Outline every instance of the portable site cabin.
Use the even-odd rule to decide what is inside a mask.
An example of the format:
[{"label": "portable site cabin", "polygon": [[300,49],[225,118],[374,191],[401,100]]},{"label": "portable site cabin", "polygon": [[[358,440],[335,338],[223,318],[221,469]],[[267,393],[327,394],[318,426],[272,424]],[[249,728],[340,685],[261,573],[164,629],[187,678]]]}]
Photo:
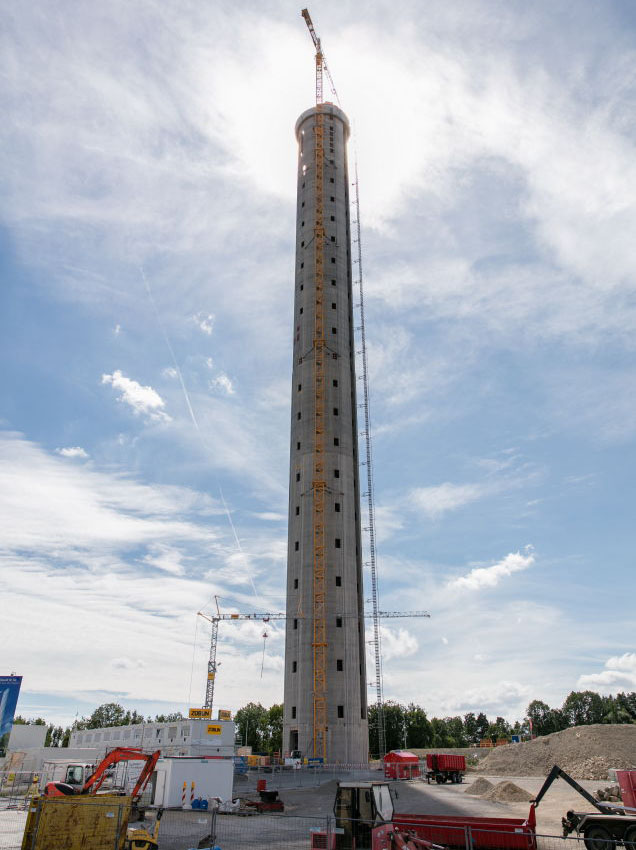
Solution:
[{"label": "portable site cabin", "polygon": [[409,751],[395,750],[386,754],[384,758],[384,772],[385,778],[392,779],[407,779],[420,777],[419,757]]}]

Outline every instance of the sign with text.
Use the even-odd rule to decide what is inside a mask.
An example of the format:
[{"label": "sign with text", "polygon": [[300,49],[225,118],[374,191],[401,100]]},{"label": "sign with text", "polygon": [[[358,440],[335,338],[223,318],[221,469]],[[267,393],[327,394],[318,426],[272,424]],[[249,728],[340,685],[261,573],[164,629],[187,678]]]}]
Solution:
[{"label": "sign with text", "polygon": [[13,722],[22,680],[21,676],[8,675],[10,676],[0,676],[0,755],[4,755],[8,742]]},{"label": "sign with text", "polygon": [[211,719],[211,709],[201,708],[190,708],[189,711],[189,719]]},{"label": "sign with text", "polygon": [[222,734],[222,726],[218,724],[209,724],[207,727],[207,735],[218,735]]},{"label": "sign with text", "polygon": [[219,709],[218,711],[218,715],[217,719],[220,721],[231,721],[232,717],[231,712],[232,711]]}]

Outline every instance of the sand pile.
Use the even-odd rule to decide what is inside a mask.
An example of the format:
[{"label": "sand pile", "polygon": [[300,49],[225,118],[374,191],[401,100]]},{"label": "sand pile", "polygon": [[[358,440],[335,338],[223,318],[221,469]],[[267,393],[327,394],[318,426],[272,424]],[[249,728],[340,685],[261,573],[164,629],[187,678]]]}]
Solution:
[{"label": "sand pile", "polygon": [[496,748],[475,768],[476,772],[492,775],[527,776],[545,776],[555,763],[576,779],[606,779],[609,768],[636,769],[636,725],[592,725],[576,727],[519,744],[512,744]]},{"label": "sand pile", "polygon": [[524,789],[513,783],[508,781],[503,781],[494,786],[490,791],[483,795],[485,799],[501,802],[523,802],[533,800],[533,795],[528,792]]},{"label": "sand pile", "polygon": [[464,793],[475,796],[481,796],[491,791],[494,787],[491,782],[483,777],[479,777],[465,789]]}]

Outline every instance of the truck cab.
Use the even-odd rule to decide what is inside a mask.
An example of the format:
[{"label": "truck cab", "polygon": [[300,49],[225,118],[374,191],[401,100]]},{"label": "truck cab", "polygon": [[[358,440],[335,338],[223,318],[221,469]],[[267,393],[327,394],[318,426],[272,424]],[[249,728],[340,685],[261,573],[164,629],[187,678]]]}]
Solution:
[{"label": "truck cab", "polygon": [[394,811],[393,798],[388,783],[379,781],[367,782],[339,782],[334,807],[334,813],[336,820],[336,848],[356,848],[356,850],[369,850],[372,846],[372,829],[380,825],[392,822]]}]

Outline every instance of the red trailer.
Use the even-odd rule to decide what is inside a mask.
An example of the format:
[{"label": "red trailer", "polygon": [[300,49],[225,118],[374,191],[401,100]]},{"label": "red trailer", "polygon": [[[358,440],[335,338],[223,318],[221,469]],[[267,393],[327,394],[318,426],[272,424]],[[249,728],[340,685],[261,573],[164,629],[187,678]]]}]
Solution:
[{"label": "red trailer", "polygon": [[404,833],[411,833],[423,840],[447,847],[469,847],[496,850],[503,848],[507,850],[537,850],[535,808],[531,806],[528,818],[505,818],[486,816],[482,817],[410,814],[395,813],[392,820],[394,828]]},{"label": "red trailer", "polygon": [[408,779],[420,777],[419,758],[414,754],[408,751],[396,750],[386,754],[384,758],[384,777],[390,779]]},{"label": "red trailer", "polygon": [[466,769],[466,761],[464,755],[450,754],[426,754],[427,766],[426,777],[429,784],[432,778],[439,784],[443,784],[449,781],[453,783],[461,783]]}]

